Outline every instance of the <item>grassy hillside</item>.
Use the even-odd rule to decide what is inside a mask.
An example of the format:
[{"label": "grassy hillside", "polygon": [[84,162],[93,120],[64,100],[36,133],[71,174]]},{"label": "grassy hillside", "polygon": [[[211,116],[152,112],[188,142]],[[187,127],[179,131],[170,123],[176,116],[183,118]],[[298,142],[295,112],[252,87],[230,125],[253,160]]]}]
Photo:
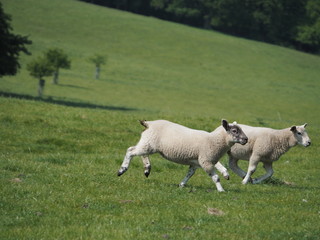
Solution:
[{"label": "grassy hillside", "polygon": [[[208,115],[241,121],[247,118],[252,119],[278,120],[302,122],[316,120],[316,111],[308,111],[304,112],[304,108],[316,109],[319,101],[319,89],[320,61],[319,57],[306,54],[288,49],[227,36],[214,32],[201,30],[159,20],[87,4],[71,0],[42,1],[32,0],[17,2],[4,0],[4,10],[12,15],[14,28],[17,33],[28,35],[34,42],[30,49],[34,57],[50,47],[61,47],[67,52],[72,60],[72,69],[61,73],[61,86],[52,86],[48,84],[44,94],[56,98],[79,100],[99,104],[117,106],[124,106],[148,110],[175,114],[179,108],[179,113],[191,115]],[[0,88],[5,91],[35,95],[37,81],[31,78],[23,67],[20,74],[12,78],[6,77],[0,81]],[[108,64],[102,69],[102,80],[93,81],[94,68],[86,59],[97,52],[109,56]],[[22,63],[24,67],[31,57],[22,57]]]},{"label": "grassy hillside", "polygon": [[[22,96],[30,100],[0,97],[0,227],[0,239],[226,239],[317,239],[320,234],[319,204],[320,184],[318,180],[320,168],[318,157],[320,153],[319,143],[320,57],[283,48],[211,32],[71,0],[28,0],[20,1],[2,0],[5,11],[13,16],[12,24],[16,33],[29,36],[33,43],[30,49],[34,56],[21,56],[22,69],[17,76],[0,78],[0,91],[3,96]],[[209,131],[218,126],[221,118],[254,125],[282,128],[309,122],[308,131],[313,143],[310,148],[294,147],[275,164],[274,178],[266,184],[241,186],[241,179],[231,172],[231,181],[221,180],[226,193],[219,194],[211,181],[200,169],[183,190],[176,187],[185,175],[187,167],[174,164],[155,156],[151,158],[153,170],[148,180],[144,177],[142,164],[139,159],[133,160],[128,172],[120,178],[115,176],[128,146],[135,144],[142,129],[136,120],[164,118],[195,128]],[[60,47],[72,58],[72,70],[61,70],[60,85],[51,85],[51,78],[47,78],[43,101],[36,98],[37,80],[30,77],[25,67],[27,62],[50,47]],[[86,60],[95,53],[108,55],[108,64],[102,68],[101,80],[94,80],[94,66]],[[220,209],[224,214],[215,216],[210,209]],[[264,171],[260,168],[254,176],[261,175]],[[226,164],[226,156],[221,161]]]}]

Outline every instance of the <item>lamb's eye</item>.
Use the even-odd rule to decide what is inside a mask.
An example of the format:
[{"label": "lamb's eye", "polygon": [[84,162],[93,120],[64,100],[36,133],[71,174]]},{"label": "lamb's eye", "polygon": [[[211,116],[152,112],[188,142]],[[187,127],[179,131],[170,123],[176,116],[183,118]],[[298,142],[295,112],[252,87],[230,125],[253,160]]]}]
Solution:
[{"label": "lamb's eye", "polygon": [[236,129],[232,129],[232,133],[237,133],[237,130]]},{"label": "lamb's eye", "polygon": [[298,135],[302,135],[302,133],[301,132],[297,132]]}]

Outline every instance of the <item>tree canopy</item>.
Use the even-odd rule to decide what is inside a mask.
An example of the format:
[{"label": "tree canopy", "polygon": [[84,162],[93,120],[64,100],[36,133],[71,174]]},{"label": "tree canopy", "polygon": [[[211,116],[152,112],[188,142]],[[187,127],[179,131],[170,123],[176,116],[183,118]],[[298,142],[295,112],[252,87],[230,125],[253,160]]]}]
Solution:
[{"label": "tree canopy", "polygon": [[56,48],[51,48],[53,49],[48,49],[45,53],[45,55],[51,65],[57,70],[60,68],[70,69],[71,65],[71,61],[69,60],[68,56],[62,49]]},{"label": "tree canopy", "polygon": [[28,63],[27,68],[31,76],[36,77],[34,78],[42,79],[43,77],[52,75],[54,71],[54,69],[50,62],[44,57],[39,57],[35,59]]},{"label": "tree canopy", "polygon": [[93,57],[89,58],[89,62],[90,61],[95,64],[96,67],[100,67],[100,66],[105,64],[106,62],[106,57],[98,54],[95,54]]},{"label": "tree canopy", "polygon": [[15,34],[11,32],[13,30],[10,24],[11,17],[4,12],[0,1],[0,77],[7,75],[15,75],[20,67],[19,58],[20,52],[24,52],[26,54],[30,54],[25,45],[33,43],[28,39],[28,37]]},{"label": "tree canopy", "polygon": [[298,33],[296,37],[296,41],[301,44],[304,48],[312,52],[320,51],[320,2],[319,0],[309,0],[306,5],[306,18],[304,19],[304,23],[299,26],[298,27]]}]

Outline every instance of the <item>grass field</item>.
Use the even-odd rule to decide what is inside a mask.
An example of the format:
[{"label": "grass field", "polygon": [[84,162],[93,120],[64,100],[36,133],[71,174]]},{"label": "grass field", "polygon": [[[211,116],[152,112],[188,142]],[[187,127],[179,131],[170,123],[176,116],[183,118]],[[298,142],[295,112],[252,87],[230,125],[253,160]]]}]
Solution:
[{"label": "grass field", "polygon": [[[0,239],[260,239],[320,239],[320,216],[319,147],[320,57],[262,43],[232,37],[215,32],[197,29],[160,20],[92,5],[73,0],[27,0],[21,1],[2,0],[4,11],[12,15],[15,33],[29,35],[34,44],[29,48],[34,55],[21,57],[22,68],[18,75],[0,79],[0,203]],[[194,128],[210,131],[219,125],[221,118],[253,125],[282,128],[307,122],[312,144],[311,148],[295,147],[275,163],[273,180],[263,184],[242,186],[240,180],[233,172],[229,181],[221,180],[226,193],[217,193],[214,185],[204,172],[199,170],[183,190],[176,187],[187,171],[187,167],[171,163],[156,155],[151,158],[153,169],[148,179],[144,178],[141,159],[134,159],[127,173],[119,178],[116,174],[127,148],[137,142],[142,129],[137,119],[160,119],[167,119]],[[27,74],[26,63],[50,47],[61,47],[72,59],[72,69],[61,71],[59,86],[51,84],[51,78],[47,78],[43,100],[36,98],[38,81]],[[101,80],[94,80],[94,66],[86,60],[95,53],[102,53],[108,56],[108,64],[102,68]],[[263,170],[259,169],[255,175],[263,174]],[[226,164],[226,156],[221,161]]]}]

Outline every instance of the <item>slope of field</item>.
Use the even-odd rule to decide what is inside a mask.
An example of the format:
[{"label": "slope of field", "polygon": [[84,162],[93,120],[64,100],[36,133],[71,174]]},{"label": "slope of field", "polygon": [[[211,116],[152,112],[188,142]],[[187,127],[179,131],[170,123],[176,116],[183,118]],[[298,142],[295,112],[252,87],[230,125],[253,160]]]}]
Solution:
[{"label": "slope of field", "polygon": [[[320,222],[319,205],[320,184],[318,178],[320,169],[319,122],[320,61],[319,57],[279,47],[232,37],[215,32],[201,30],[156,19],[96,6],[73,0],[3,0],[4,11],[12,15],[15,33],[30,35],[32,56],[21,56],[22,69],[17,76],[0,78],[0,227],[0,239],[280,239],[318,239]],[[281,128],[308,122],[308,132],[313,144],[310,148],[295,147],[275,163],[273,179],[263,184],[242,186],[240,178],[231,172],[231,181],[221,180],[226,193],[218,193],[209,177],[200,169],[183,190],[176,187],[187,171],[187,167],[165,161],[158,155],[152,156],[152,172],[148,179],[144,178],[141,159],[134,159],[127,173],[119,178],[116,174],[127,148],[137,142],[142,129],[137,120],[164,118],[194,128],[210,131],[219,125],[221,118],[248,124]],[[59,47],[69,54],[73,68],[61,71],[59,86],[51,84],[51,78],[46,78],[45,97],[41,100],[36,98],[37,80],[30,77],[25,67],[29,61],[50,47]],[[94,80],[94,67],[87,59],[95,53],[108,55],[107,65],[103,66],[100,80]],[[254,177],[264,173],[261,165]],[[226,156],[221,161],[227,166]],[[244,162],[240,165],[246,167],[248,163]]]},{"label": "slope of field", "polygon": [[[17,33],[29,35],[34,44],[30,47],[33,57],[25,56],[22,59],[23,68],[20,74],[12,78],[6,77],[0,81],[0,87],[2,91],[36,95],[37,80],[31,78],[25,70],[26,63],[48,48],[57,47],[64,49],[72,60],[72,69],[61,72],[61,86],[51,86],[51,79],[47,80],[45,95],[53,98],[79,100],[97,104],[128,107],[175,114],[177,108],[181,114],[208,115],[242,121],[244,117],[252,119],[280,120],[301,122],[316,119],[316,111],[305,111],[305,108],[316,109],[319,101],[319,88],[320,62],[319,57],[310,55],[284,48],[227,36],[215,32],[201,30],[159,20],[70,0],[44,1],[31,0],[23,1],[3,1],[5,11],[12,15],[14,28]],[[86,60],[95,53],[108,55],[108,64],[103,67],[101,81],[93,81],[94,67]]]}]

